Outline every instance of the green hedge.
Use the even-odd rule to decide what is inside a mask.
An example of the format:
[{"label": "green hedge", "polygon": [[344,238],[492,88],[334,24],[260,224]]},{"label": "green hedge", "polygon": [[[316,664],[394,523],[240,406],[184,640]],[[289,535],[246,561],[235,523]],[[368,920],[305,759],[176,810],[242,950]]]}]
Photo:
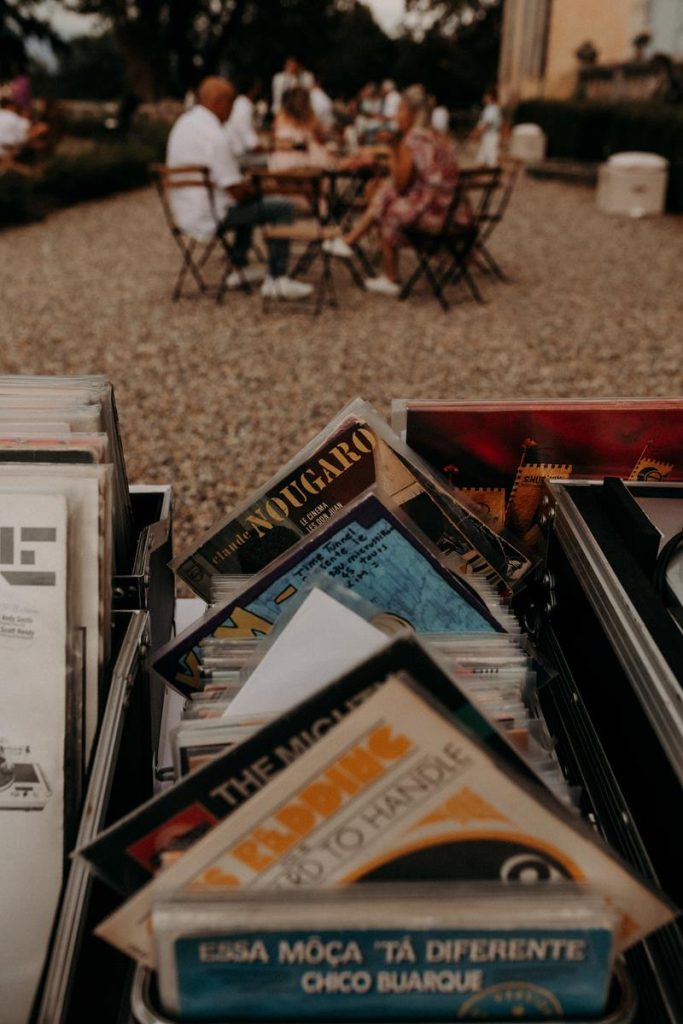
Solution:
[{"label": "green hedge", "polygon": [[683,211],[683,108],[651,103],[605,103],[590,101],[569,101],[531,100],[520,103],[515,114],[515,123],[532,122],[541,125],[548,138],[548,156],[552,158],[565,158],[590,161],[602,161],[613,153],[632,150],[658,153],[670,161],[669,189],[666,207],[671,211]]},{"label": "green hedge", "polygon": [[146,147],[135,144],[113,144],[100,145],[92,151],[79,155],[56,155],[49,160],[35,185],[36,191],[47,199],[49,205],[61,206],[74,204],[86,200],[106,196],[117,192],[144,185],[148,179],[147,165],[155,157]]},{"label": "green hedge", "polygon": [[146,184],[149,180],[148,163],[163,159],[168,126],[148,123],[137,128],[129,140],[102,142],[81,153],[56,153],[31,175],[25,175],[14,172],[0,172],[0,226],[23,223],[41,218],[51,209],[105,196]]}]

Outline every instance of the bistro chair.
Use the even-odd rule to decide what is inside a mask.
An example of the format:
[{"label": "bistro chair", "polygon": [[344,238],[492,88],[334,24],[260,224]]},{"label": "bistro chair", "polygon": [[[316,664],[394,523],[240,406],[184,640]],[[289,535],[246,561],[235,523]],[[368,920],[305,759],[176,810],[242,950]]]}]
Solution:
[{"label": "bistro chair", "polygon": [[[500,168],[485,168],[477,172],[477,178],[467,179],[463,172],[454,189],[439,233],[427,232],[417,227],[408,227],[402,229],[417,258],[418,266],[402,287],[399,298],[403,300],[409,296],[418,280],[425,275],[435,297],[446,312],[450,307],[444,292],[444,286],[462,281],[466,284],[475,300],[480,304],[485,301],[470,271],[470,267],[483,221],[489,210],[492,195],[499,184]],[[471,210],[471,222],[465,226],[456,223],[456,214],[465,198],[469,199]],[[472,202],[471,193],[476,190],[476,200]]]},{"label": "bistro chair", "polygon": [[[522,160],[510,158],[501,164],[499,184],[491,197],[491,201],[487,211],[480,219],[480,228],[474,254],[474,261],[481,270],[492,273],[501,281],[509,282],[510,278],[492,255],[489,248],[489,241],[492,234],[503,220],[522,167]],[[464,172],[466,175],[473,172]]]},{"label": "bistro chair", "polygon": [[[194,280],[200,293],[207,293],[208,286],[202,272],[213,251],[218,247],[224,256],[224,265],[215,300],[220,304],[225,294],[229,273],[238,270],[233,261],[231,247],[226,233],[219,230],[219,220],[216,214],[212,187],[207,166],[198,165],[182,165],[170,167],[162,164],[151,164],[150,169],[169,230],[181,253],[182,262],[172,294],[173,301],[179,300],[188,273]],[[169,196],[172,189],[201,188],[206,191],[216,227],[214,235],[206,241],[195,238],[183,231],[175,222]],[[252,290],[245,278],[240,286],[248,293]]]},{"label": "bistro chair", "polygon": [[[302,244],[305,248],[292,273],[293,278],[301,271],[301,264],[305,259],[305,269],[309,270],[319,258],[321,262],[321,272],[316,283],[313,294],[313,301],[303,300],[298,304],[299,308],[309,309],[316,316],[326,304],[336,309],[338,305],[331,263],[332,256],[323,250],[323,242],[337,236],[340,230],[335,226],[326,226],[316,222],[307,222],[299,221],[289,225],[265,225],[263,229],[264,240],[279,239],[295,244]],[[296,308],[297,304],[289,302],[285,304],[278,302],[278,307]],[[270,301],[264,298],[263,303],[264,312],[270,308]]]}]

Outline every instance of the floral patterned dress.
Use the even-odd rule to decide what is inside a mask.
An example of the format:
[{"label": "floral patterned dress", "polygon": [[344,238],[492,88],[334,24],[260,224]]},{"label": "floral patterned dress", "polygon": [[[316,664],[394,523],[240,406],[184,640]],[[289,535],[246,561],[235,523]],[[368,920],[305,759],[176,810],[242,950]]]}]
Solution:
[{"label": "floral patterned dress", "polygon": [[[410,226],[435,235],[441,230],[459,178],[459,169],[453,144],[450,140],[436,134],[427,128],[412,128],[405,137],[404,143],[410,150],[413,160],[413,178],[406,192],[399,193],[392,181],[387,182],[377,191],[370,204],[384,241],[395,249],[408,244],[402,229]],[[464,196],[454,214],[453,223],[464,226],[470,223],[472,213]]]}]

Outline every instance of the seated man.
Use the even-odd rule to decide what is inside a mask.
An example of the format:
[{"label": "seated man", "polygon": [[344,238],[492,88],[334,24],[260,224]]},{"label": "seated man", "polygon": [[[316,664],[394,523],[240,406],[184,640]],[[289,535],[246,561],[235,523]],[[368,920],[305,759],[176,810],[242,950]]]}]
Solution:
[{"label": "seated man", "polygon": [[31,121],[19,114],[14,100],[9,97],[3,97],[0,101],[0,158],[15,156],[29,141],[31,129]]},{"label": "seated man", "polygon": [[[238,270],[228,277],[228,287],[238,287],[246,280],[252,282],[262,277],[257,268],[247,268],[247,259],[253,226],[260,224],[288,224],[292,222],[294,209],[290,201],[274,198],[263,198],[254,186],[243,179],[223,125],[230,115],[236,92],[228,80],[218,77],[208,77],[199,86],[196,105],[181,115],[171,130],[167,150],[167,166],[200,165],[208,167],[212,189],[210,195],[202,188],[181,188],[171,190],[170,198],[174,217],[179,228],[199,241],[208,241],[216,232],[235,231],[235,241],[230,254]],[[289,255],[289,241],[276,239],[268,242],[268,273],[261,290],[263,296],[268,298],[301,299],[312,293],[312,286],[289,278],[287,274]]]}]

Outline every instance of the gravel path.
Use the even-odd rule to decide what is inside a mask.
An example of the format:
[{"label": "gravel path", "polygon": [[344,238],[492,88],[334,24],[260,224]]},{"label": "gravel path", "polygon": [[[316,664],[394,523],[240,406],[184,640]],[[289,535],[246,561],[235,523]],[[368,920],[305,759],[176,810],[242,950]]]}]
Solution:
[{"label": "gravel path", "polygon": [[481,282],[489,303],[478,308],[464,292],[453,293],[461,301],[445,315],[425,290],[404,303],[361,293],[350,285],[344,268],[335,269],[341,307],[314,318],[290,311],[262,313],[259,297],[231,293],[220,308],[209,297],[169,301],[178,258],[152,191],[141,191],[55,213],[44,223],[0,234],[4,316],[0,322],[1,372],[69,373],[106,372],[115,384],[131,480],[175,483],[178,550],[252,487],[260,484],[351,398],[360,394],[387,415],[392,397],[506,398],[532,396],[680,395],[683,381],[680,317],[682,309],[683,217],[638,221],[609,218],[596,212],[592,190],[557,183],[523,180],[492,248],[515,283]]}]

